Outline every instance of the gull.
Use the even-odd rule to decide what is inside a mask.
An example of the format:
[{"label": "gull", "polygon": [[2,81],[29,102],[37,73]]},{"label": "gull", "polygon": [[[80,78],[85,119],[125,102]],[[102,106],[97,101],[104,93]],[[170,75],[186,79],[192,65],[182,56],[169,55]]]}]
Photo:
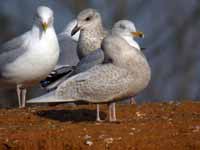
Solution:
[{"label": "gull", "polygon": [[[72,73],[73,68],[69,66],[60,67],[51,74],[50,75],[47,79],[43,81],[43,86],[48,90],[54,89],[65,79],[72,75],[85,71],[90,68],[97,64],[99,64],[103,62],[104,55],[102,54],[101,50],[95,51],[101,47],[101,45],[102,41],[108,33],[108,31],[103,27],[102,20],[100,13],[97,10],[89,8],[85,9],[78,14],[76,20],[75,18],[74,22],[70,23],[66,31],[68,31],[65,33],[69,33],[69,31],[71,31],[71,35],[72,37],[76,36],[76,38],[72,38],[76,41],[78,38],[77,49],[77,54],[80,61],[75,68],[76,68],[74,72]],[[99,105],[97,105],[97,121],[100,121],[99,110]],[[61,79],[57,81],[57,77],[61,77]],[[63,78],[62,75],[66,75]],[[74,29],[71,28],[73,25]],[[65,70],[65,73],[62,72]]]},{"label": "gull", "polygon": [[[82,10],[77,17],[77,26],[72,30],[72,34],[73,36],[76,32],[80,31],[80,35],[78,44],[77,48],[77,52],[79,59],[81,59],[97,49],[99,49],[101,46],[102,41],[106,36],[108,33],[108,32],[103,26],[102,21],[101,14],[94,9],[89,8],[89,9]],[[96,119],[97,121],[101,121],[100,116],[100,109],[98,103],[96,108],[97,110]],[[96,61],[96,63],[86,68],[88,69],[94,65],[98,64],[99,63],[103,63],[100,61]],[[101,60],[101,58],[97,59],[100,60]]]},{"label": "gull", "polygon": [[67,79],[59,85],[57,89],[45,95],[29,100],[28,103],[58,102],[63,102],[82,101],[99,104],[104,103],[109,103],[109,121],[116,121],[115,109],[111,109],[114,102],[122,100],[136,95],[146,88],[150,80],[151,76],[151,72],[150,67],[147,60],[142,52],[129,44],[129,40],[134,36],[141,36],[141,32],[135,32],[134,24],[130,21],[125,20],[126,24],[122,23],[114,25],[112,32],[105,37],[101,45],[102,49],[104,53],[104,63],[96,65],[85,71],[81,73],[75,75]]},{"label": "gull", "polygon": [[37,9],[33,25],[31,30],[18,37],[14,38],[13,40],[9,41],[3,45],[0,49],[0,84],[3,89],[6,86],[17,86],[17,92],[19,107],[25,107],[26,99],[27,88],[36,84],[47,76],[55,67],[57,63],[59,56],[59,45],[55,31],[53,25],[54,22],[53,11],[49,8],[45,6],[39,6]]},{"label": "gull", "polygon": [[[115,23],[113,28],[112,31],[113,32],[116,34],[117,34],[125,40],[126,40],[127,44],[135,49],[139,51],[143,50],[144,49],[140,47],[138,43],[134,40],[134,37],[136,37],[143,38],[144,36],[145,35],[141,32],[139,32],[137,31],[134,23],[128,20],[119,20],[119,21]],[[109,112],[112,112],[112,118],[115,118],[112,120],[116,120],[116,113],[115,108],[115,104],[114,102],[109,105],[109,110],[110,108]],[[134,98],[134,96],[128,98],[130,98],[130,104],[136,104],[136,102]],[[130,36],[129,32],[125,31],[129,29],[131,31],[133,31],[131,33],[133,36]]]},{"label": "gull", "polygon": [[[129,20],[120,20],[113,25],[116,27],[114,28],[119,29],[124,26],[130,26],[135,33],[136,33],[138,34],[134,36],[137,37],[143,38],[144,36],[145,35],[141,32],[136,32],[136,28],[134,23],[132,22],[131,24]],[[130,37],[130,36],[123,35],[124,39],[125,38],[129,45],[130,45],[135,48],[139,50],[140,51],[145,49],[143,48],[141,48],[138,43],[134,40],[134,37]],[[131,97],[130,100],[130,104],[136,104],[136,102],[134,97]],[[114,105],[113,107],[115,107]]]}]

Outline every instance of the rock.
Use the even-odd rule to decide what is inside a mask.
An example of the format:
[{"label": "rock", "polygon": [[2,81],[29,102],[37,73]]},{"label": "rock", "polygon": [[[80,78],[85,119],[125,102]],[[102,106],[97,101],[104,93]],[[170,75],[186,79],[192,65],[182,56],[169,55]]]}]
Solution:
[{"label": "rock", "polygon": [[93,142],[89,140],[86,140],[85,143],[86,145],[91,146],[93,145]]},{"label": "rock", "polygon": [[107,138],[103,140],[105,141],[104,142],[107,144],[112,144],[114,140],[113,138]]},{"label": "rock", "polygon": [[91,136],[87,135],[85,135],[84,138],[86,140],[91,138]]}]

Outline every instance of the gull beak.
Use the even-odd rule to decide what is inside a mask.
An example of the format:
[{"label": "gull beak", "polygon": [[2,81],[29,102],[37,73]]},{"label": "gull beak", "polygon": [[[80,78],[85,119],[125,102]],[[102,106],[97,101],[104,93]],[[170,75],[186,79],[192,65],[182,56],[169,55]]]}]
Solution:
[{"label": "gull beak", "polygon": [[73,29],[71,33],[71,36],[75,35],[81,28],[77,25],[73,28]]},{"label": "gull beak", "polygon": [[45,22],[43,22],[42,25],[43,31],[44,29],[45,33],[48,27],[48,24]]},{"label": "gull beak", "polygon": [[144,33],[142,32],[131,32],[131,33],[133,36],[134,37],[144,38]]}]

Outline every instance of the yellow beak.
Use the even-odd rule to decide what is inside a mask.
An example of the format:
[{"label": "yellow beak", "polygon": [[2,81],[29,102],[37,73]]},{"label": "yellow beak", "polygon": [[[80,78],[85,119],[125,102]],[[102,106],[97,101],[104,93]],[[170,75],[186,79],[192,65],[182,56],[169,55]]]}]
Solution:
[{"label": "yellow beak", "polygon": [[43,30],[46,31],[48,27],[48,24],[45,22],[43,22],[42,25]]},{"label": "yellow beak", "polygon": [[144,33],[142,32],[131,32],[133,36],[133,37],[137,37],[142,38],[144,37]]}]

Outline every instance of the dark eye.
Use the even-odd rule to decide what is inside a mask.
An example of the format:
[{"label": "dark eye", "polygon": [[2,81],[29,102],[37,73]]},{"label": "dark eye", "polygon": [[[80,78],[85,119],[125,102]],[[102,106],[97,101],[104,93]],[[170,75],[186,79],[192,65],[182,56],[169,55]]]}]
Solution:
[{"label": "dark eye", "polygon": [[126,27],[125,26],[121,24],[120,27],[121,29],[125,29]]},{"label": "dark eye", "polygon": [[88,17],[84,20],[89,21],[91,20],[91,19],[90,15],[89,17]]}]

